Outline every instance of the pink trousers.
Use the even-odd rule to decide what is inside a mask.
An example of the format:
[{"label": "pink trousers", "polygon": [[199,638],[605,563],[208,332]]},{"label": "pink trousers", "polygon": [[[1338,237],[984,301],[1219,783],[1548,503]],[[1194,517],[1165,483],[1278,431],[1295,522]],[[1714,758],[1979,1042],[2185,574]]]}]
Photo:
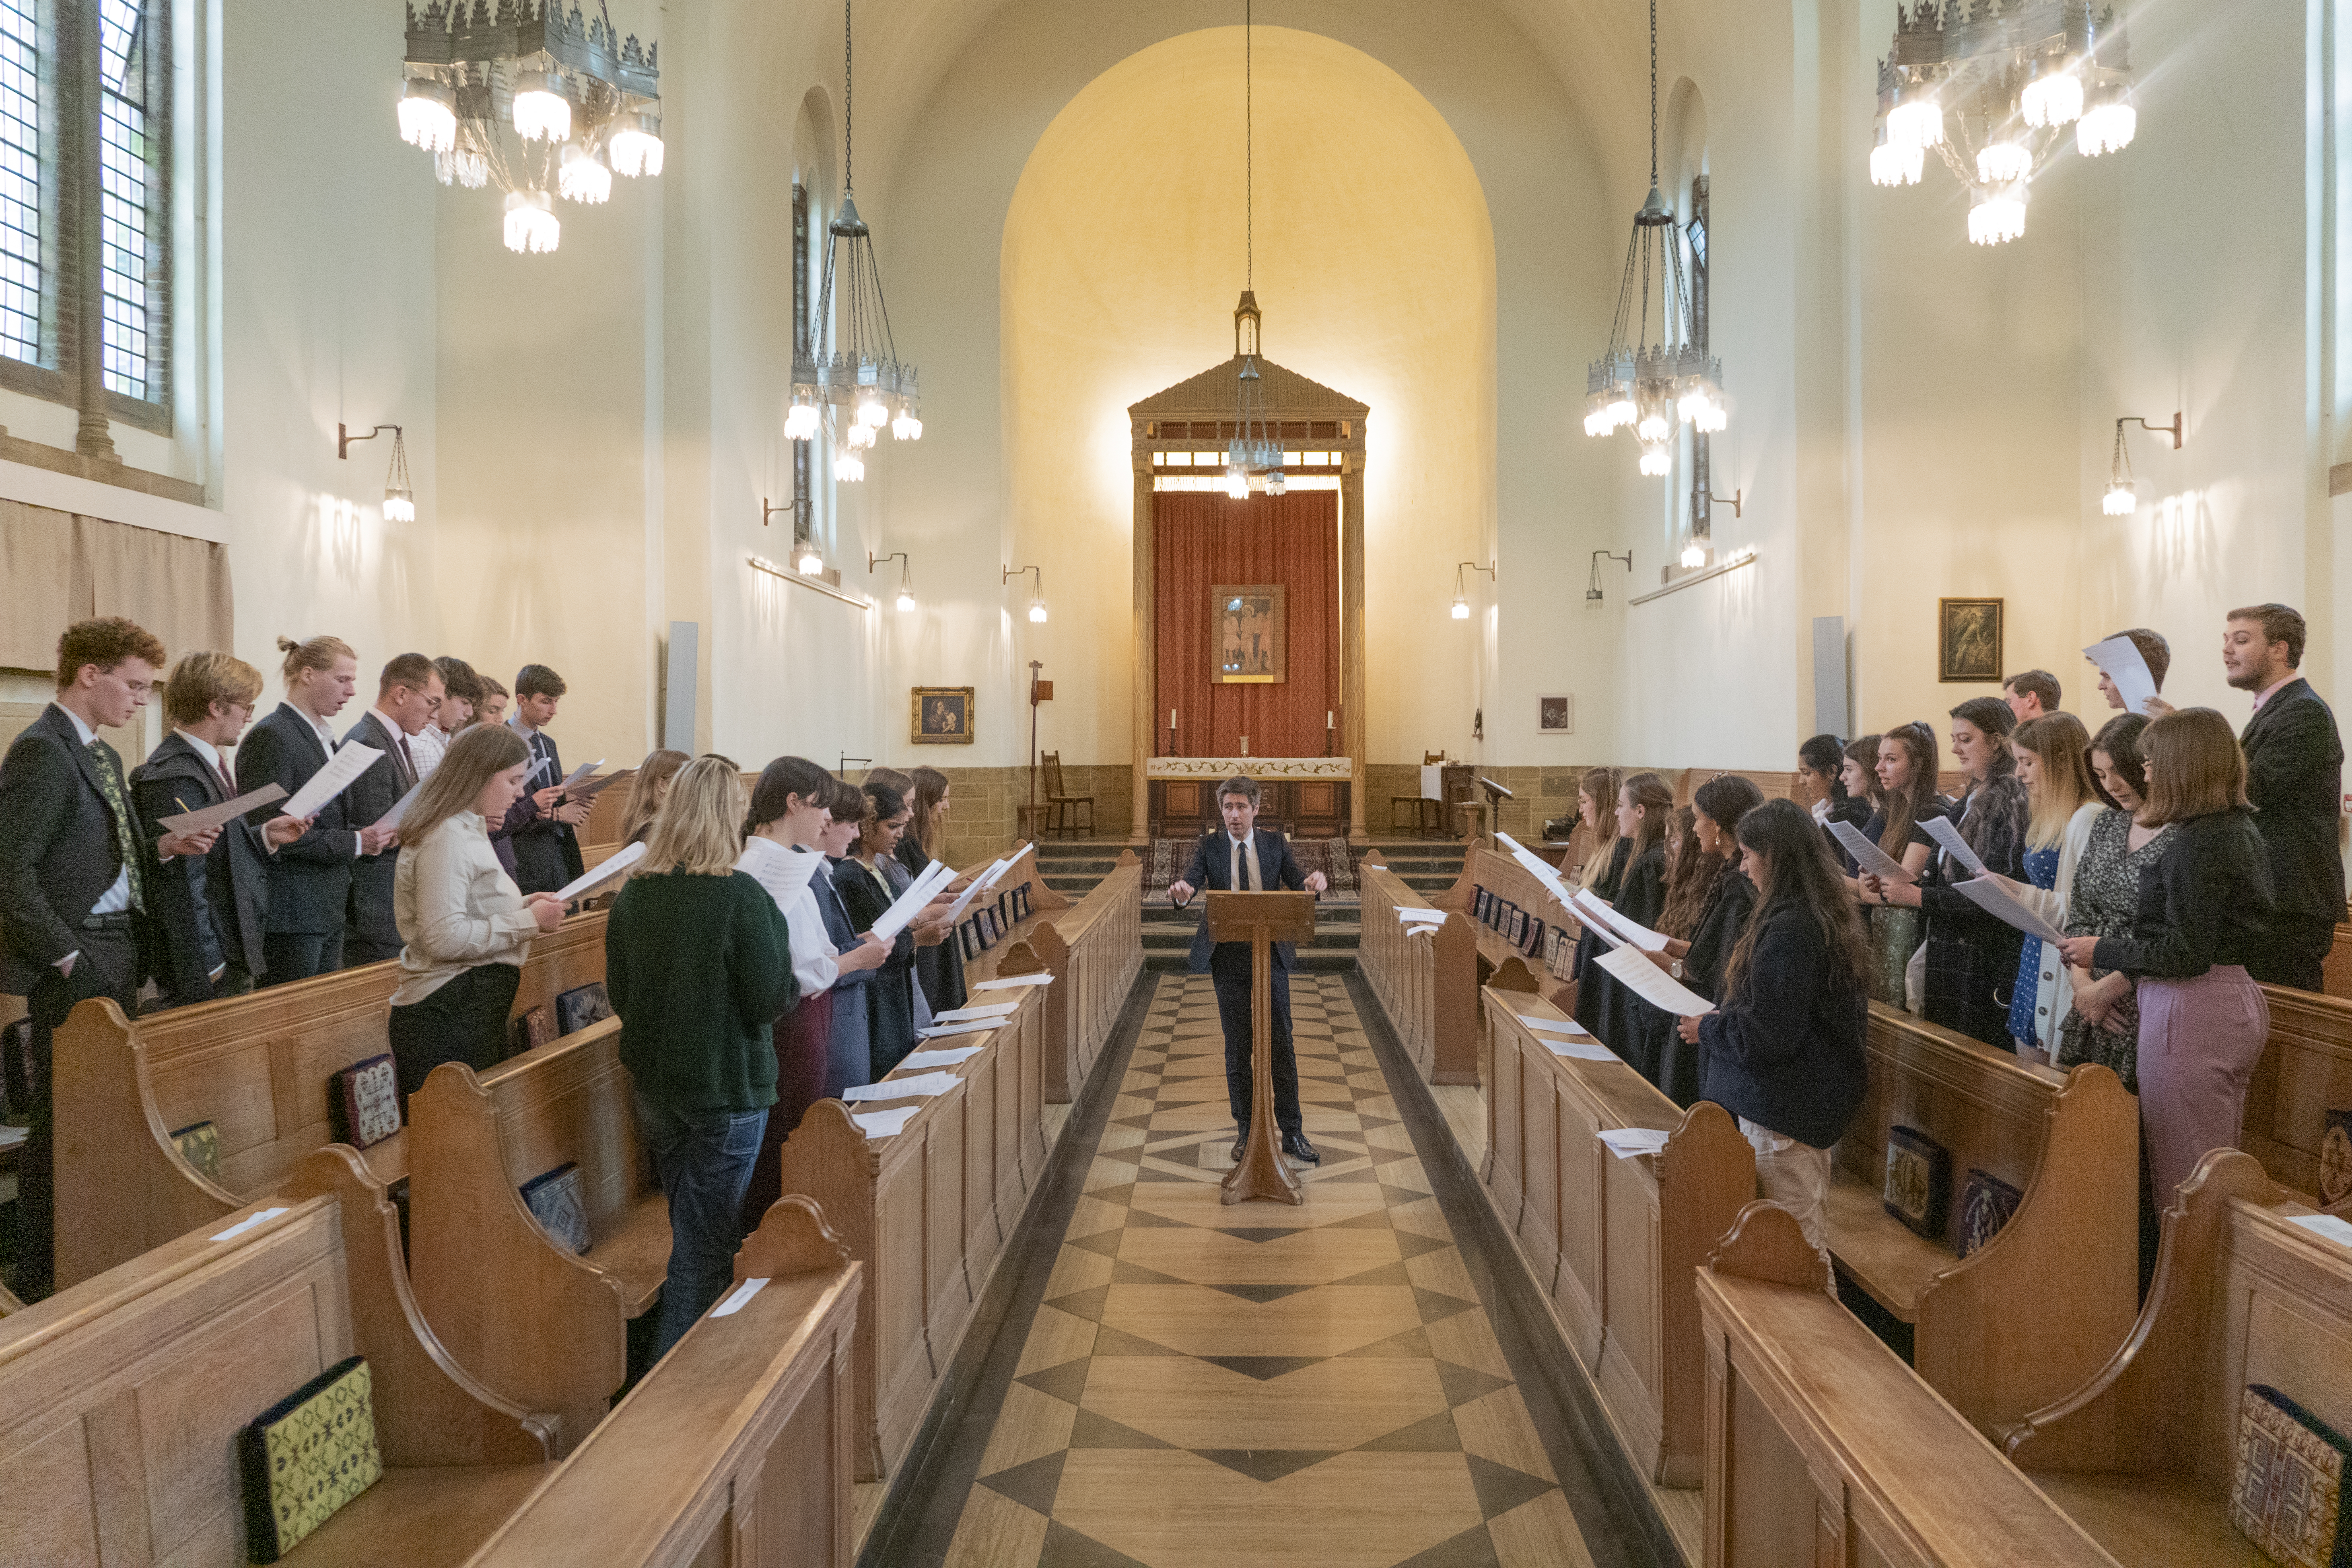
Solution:
[{"label": "pink trousers", "polygon": [[2263,1047],[2268,1029],[2268,1004],[2243,967],[2227,964],[2189,980],[2141,978],[2137,987],[2140,1014],[2137,1057],[2141,1117],[2157,1205],[2165,1210],[2207,1152],[2238,1146],[2249,1080]]}]

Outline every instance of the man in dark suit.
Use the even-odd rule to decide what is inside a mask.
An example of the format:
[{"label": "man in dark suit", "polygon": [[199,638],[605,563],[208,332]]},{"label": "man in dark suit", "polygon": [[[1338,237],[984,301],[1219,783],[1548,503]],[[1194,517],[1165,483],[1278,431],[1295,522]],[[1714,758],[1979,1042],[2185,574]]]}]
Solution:
[{"label": "man in dark suit", "polygon": [[[411,739],[431,722],[444,697],[443,677],[432,659],[417,652],[395,657],[382,669],[377,702],[343,737],[345,746],[356,742],[384,753],[344,790],[343,802],[348,819],[354,824],[378,824],[418,783],[417,760]],[[403,945],[393,910],[397,837],[395,827],[373,853],[363,849],[352,866],[343,952],[345,963],[355,965],[398,958]]]},{"label": "man in dark suit", "polygon": [[[249,992],[264,971],[268,856],[301,834],[305,824],[281,816],[258,827],[242,818],[226,826],[208,855],[162,859],[150,845],[144,862],[148,921],[147,966],[171,1007]],[[236,794],[225,756],[247,724],[263,681],[255,668],[224,652],[201,652],[185,656],[174,667],[163,698],[172,731],[131,775],[132,804],[150,835],[160,819],[223,804]]]},{"label": "man in dark suit", "polygon": [[560,787],[566,774],[559,752],[546,728],[555,718],[567,684],[551,668],[536,664],[523,667],[515,683],[515,715],[508,721],[530,746],[531,761],[524,795],[509,812],[500,829],[512,849],[517,884],[524,893],[558,890],[583,874],[583,864],[573,829],[589,816],[589,802],[567,800]]},{"label": "man in dark suit", "polygon": [[[352,863],[359,855],[379,853],[391,836],[371,827],[353,830],[342,794],[320,807],[308,832],[281,848],[271,868],[265,942],[267,971],[260,983],[270,987],[343,968],[344,930]],[[328,721],[346,705],[356,689],[357,656],[341,640],[324,635],[299,644],[281,637],[287,700],[253,727],[237,749],[237,784],[242,794],[275,782],[292,795],[327,763],[335,742]],[[249,818],[258,826],[283,813],[280,805],[258,806]]]},{"label": "man in dark suit", "polygon": [[[53,1143],[50,1068],[54,1031],[79,1001],[105,996],[133,1015],[141,978],[139,948],[146,893],[142,849],[148,835],[135,814],[119,755],[97,733],[130,723],[143,707],[165,651],[156,637],[125,618],[111,617],[75,623],[59,640],[57,699],[12,742],[0,769],[0,992],[26,996],[31,1024],[31,1122],[19,1175],[22,1250],[17,1289],[28,1300],[47,1295],[53,1278]],[[153,847],[165,860],[205,855],[219,836],[216,830],[194,836],[164,835]]]},{"label": "man in dark suit", "polygon": [[[1180,909],[1199,890],[1265,891],[1299,889],[1320,894],[1328,885],[1322,871],[1303,875],[1283,833],[1255,827],[1260,789],[1253,779],[1238,774],[1219,786],[1219,805],[1224,830],[1202,837],[1182,877],[1170,887],[1171,899]],[[1239,1132],[1232,1157],[1243,1159],[1253,1110],[1252,949],[1247,942],[1212,942],[1204,913],[1190,949],[1190,970],[1212,974],[1224,1041],[1229,1101]],[[1294,943],[1276,942],[1271,958],[1271,1059],[1276,1116],[1284,1152],[1303,1163],[1318,1163],[1320,1157],[1304,1137],[1289,1005],[1289,975],[1296,968]]]},{"label": "man in dark suit", "polygon": [[2230,686],[2255,693],[2254,711],[2240,738],[2248,766],[2248,794],[2269,858],[2274,902],[2262,959],[2247,967],[2256,980],[2313,992],[2322,990],[2322,970],[2338,923],[2346,920],[2346,879],[2339,848],[2344,750],[2329,707],[2297,672],[2307,634],[2303,616],[2284,605],[2266,604],[2231,611],[2226,624],[2223,654]]}]

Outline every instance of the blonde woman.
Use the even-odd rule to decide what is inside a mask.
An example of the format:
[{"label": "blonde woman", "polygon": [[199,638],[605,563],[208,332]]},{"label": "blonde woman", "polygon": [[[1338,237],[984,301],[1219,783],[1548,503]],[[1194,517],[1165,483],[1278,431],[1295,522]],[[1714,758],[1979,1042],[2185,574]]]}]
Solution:
[{"label": "blonde woman", "polygon": [[403,977],[390,1002],[389,1036],[403,1099],[419,1090],[433,1068],[452,1059],[485,1069],[503,1055],[506,1027],[531,939],[559,926],[562,910],[551,893],[522,894],[493,851],[487,824],[499,820],[523,791],[529,748],[510,729],[473,727],[457,735],[404,816],[393,889],[393,910],[403,947],[397,961]]},{"label": "blonde woman", "polygon": [[740,772],[725,759],[705,756],[676,775],[640,862],[613,905],[606,934],[606,986],[623,1026],[621,1058],[634,1079],[636,1116],[667,1201],[673,1240],[656,1331],[655,1356],[666,1353],[726,1290],[744,1233],[740,1208],[777,1091],[772,1026],[797,1000],[786,919],[757,879],[736,869],[747,803]]},{"label": "blonde woman", "polygon": [[[2009,888],[2055,928],[2066,928],[2069,896],[2079,863],[2103,806],[2089,764],[2090,738],[2079,718],[2059,710],[2024,721],[2011,738],[2018,775],[2028,792],[2029,817],[2023,883],[2011,882]],[[2046,1063],[2054,1058],[2063,1022],[2073,1005],[2073,982],[2055,950],[2030,936],[2023,944],[2010,1007],[2009,1026],[2021,1058]]]}]

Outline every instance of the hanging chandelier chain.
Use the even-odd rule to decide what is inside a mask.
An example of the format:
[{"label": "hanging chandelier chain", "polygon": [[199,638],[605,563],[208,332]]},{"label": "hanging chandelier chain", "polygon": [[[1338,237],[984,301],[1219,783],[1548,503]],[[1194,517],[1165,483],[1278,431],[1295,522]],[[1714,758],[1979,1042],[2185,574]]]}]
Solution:
[{"label": "hanging chandelier chain", "polygon": [[852,13],[853,0],[845,0],[845,89],[844,145],[845,198],[854,192],[854,26]]},{"label": "hanging chandelier chain", "polygon": [[1254,37],[1253,0],[1244,0],[1245,118],[1245,289],[1254,288]]},{"label": "hanging chandelier chain", "polygon": [[1650,33],[1650,82],[1651,184],[1654,189],[1658,185],[1659,171],[1658,58],[1657,53],[1657,0],[1650,0],[1649,20]]}]

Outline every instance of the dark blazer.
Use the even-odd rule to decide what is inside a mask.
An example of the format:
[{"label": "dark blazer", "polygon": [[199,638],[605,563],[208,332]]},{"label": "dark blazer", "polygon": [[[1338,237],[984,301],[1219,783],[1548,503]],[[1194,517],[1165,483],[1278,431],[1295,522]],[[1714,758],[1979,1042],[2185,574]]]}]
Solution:
[{"label": "dark blazer", "polygon": [[2248,763],[2248,796],[2256,812],[2254,826],[2267,852],[2273,895],[2273,929],[2296,931],[2301,945],[2325,952],[2336,925],[2346,918],[2346,879],[2337,844],[2345,752],[2329,706],[2299,676],[2284,686],[2251,717],[2240,738]]},{"label": "dark blazer", "polygon": [[52,703],[11,743],[0,768],[0,993],[28,996],[36,984],[54,973],[52,965],[81,948],[82,923],[121,871],[123,861],[95,760],[81,742],[71,716]]},{"label": "dark blazer", "polygon": [[562,783],[567,774],[552,736],[542,731],[529,735],[510,723],[533,749],[532,770],[527,774],[524,793],[507,814],[499,830],[512,847],[517,882],[522,892],[556,891],[583,874],[584,866],[572,827],[541,815],[533,797],[537,791]]},{"label": "dark blazer", "polygon": [[1832,982],[1827,937],[1813,912],[1790,900],[1766,902],[1752,918],[1762,922],[1739,984],[1700,1024],[1702,1095],[1733,1113],[1813,1148],[1827,1149],[1838,1143],[1864,1096],[1867,1074],[1864,1042],[1868,1002],[1866,986],[1853,979]]},{"label": "dark blazer", "polygon": [[2142,976],[2192,979],[2213,966],[2253,963],[2269,940],[2273,908],[2269,872],[2253,816],[2233,809],[2174,823],[2158,861],[2142,873],[2129,934],[2099,939],[2095,951],[2095,968]]},{"label": "dark blazer", "polygon": [[[1222,826],[1201,838],[1181,879],[1200,891],[1233,891],[1230,839]],[[1266,890],[1303,890],[1304,876],[1285,836],[1277,830],[1260,827],[1254,829],[1259,873]],[[1188,964],[1192,973],[1207,973],[1215,945],[1207,930],[1205,906],[1189,951]],[[1296,970],[1295,943],[1276,942],[1271,959],[1276,973]]]},{"label": "dark blazer", "polygon": [[[415,784],[415,777],[402,759],[401,734],[373,708],[343,735],[342,744],[362,743],[385,753],[345,789],[342,799],[347,819],[354,829],[368,827],[388,812]],[[393,890],[398,854],[396,847],[376,855],[359,855],[352,863],[348,921],[353,933],[370,945],[399,947],[401,942],[393,910]]]},{"label": "dark blazer", "polygon": [[[280,849],[272,862],[266,930],[273,933],[323,934],[342,930],[358,835],[350,826],[343,799],[340,795],[321,807],[310,830]],[[253,726],[236,749],[238,789],[243,794],[276,782],[291,795],[329,761],[326,745],[307,716],[284,702]],[[257,807],[247,819],[257,827],[282,811],[282,802]]]},{"label": "dark blazer", "polygon": [[131,774],[131,799],[142,823],[150,968],[173,1005],[183,1005],[212,999],[211,972],[232,960],[257,979],[265,971],[263,946],[268,897],[268,851],[260,829],[244,819],[228,823],[207,856],[159,860],[154,852],[160,818],[221,804],[224,785],[197,749],[175,730]]}]

